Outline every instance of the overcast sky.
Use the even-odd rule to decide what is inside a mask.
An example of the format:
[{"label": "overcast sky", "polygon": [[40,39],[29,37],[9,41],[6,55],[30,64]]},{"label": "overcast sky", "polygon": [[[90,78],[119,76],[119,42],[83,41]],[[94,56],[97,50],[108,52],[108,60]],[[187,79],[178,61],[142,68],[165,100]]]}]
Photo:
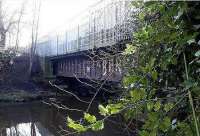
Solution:
[{"label": "overcast sky", "polygon": [[[80,14],[90,6],[100,0],[41,0],[42,3],[41,8],[40,14],[39,31],[39,37],[46,35],[46,34],[54,32],[57,28],[62,28],[67,27],[67,25],[75,16]],[[23,29],[21,32],[21,45],[24,46],[30,41],[30,23],[32,20],[33,2],[35,0],[4,0],[4,9],[7,14],[13,14],[13,12],[15,12],[19,11],[23,3],[25,2],[25,13],[23,17],[23,23],[25,23],[21,26]]]},{"label": "overcast sky", "polygon": [[67,23],[71,21],[75,16],[83,12],[84,10],[97,1],[98,0],[43,0],[41,12],[41,18],[40,22],[41,34],[45,34],[46,32],[51,31],[56,28],[59,27],[65,26],[65,23],[67,26]]}]

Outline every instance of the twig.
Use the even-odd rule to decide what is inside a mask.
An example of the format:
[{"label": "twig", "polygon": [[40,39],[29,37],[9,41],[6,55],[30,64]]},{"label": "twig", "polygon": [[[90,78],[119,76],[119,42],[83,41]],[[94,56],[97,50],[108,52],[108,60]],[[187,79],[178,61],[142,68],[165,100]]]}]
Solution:
[{"label": "twig", "polygon": [[99,92],[104,84],[105,84],[106,80],[105,80],[98,89],[92,98],[90,102],[86,111],[87,112],[88,112],[91,106],[91,105]]},{"label": "twig", "polygon": [[[91,106],[91,105],[96,97],[98,93],[99,93],[103,86],[106,82],[107,81],[106,78],[97,90],[91,100],[86,111],[87,112],[88,112]],[[107,77],[111,76],[109,75],[113,73],[110,73]]]},{"label": "twig", "polygon": [[[192,95],[190,90],[188,90],[188,94],[189,100],[192,110],[193,116],[195,123],[196,132],[197,136],[200,136],[200,134],[198,126],[197,119],[194,107]],[[185,53],[183,53],[184,60],[185,70],[186,75],[186,79],[189,80],[188,70],[187,67],[187,63]]]},{"label": "twig", "polygon": [[79,101],[85,103],[91,103],[80,99],[78,96],[71,92],[59,87],[59,86],[56,85],[51,83],[51,81],[49,81],[49,83],[51,86],[56,88],[60,90],[73,96]]},{"label": "twig", "polygon": [[52,102],[51,104],[57,108],[60,109],[72,111],[85,112],[82,110],[69,108],[61,104],[61,106],[60,106],[57,104]]}]

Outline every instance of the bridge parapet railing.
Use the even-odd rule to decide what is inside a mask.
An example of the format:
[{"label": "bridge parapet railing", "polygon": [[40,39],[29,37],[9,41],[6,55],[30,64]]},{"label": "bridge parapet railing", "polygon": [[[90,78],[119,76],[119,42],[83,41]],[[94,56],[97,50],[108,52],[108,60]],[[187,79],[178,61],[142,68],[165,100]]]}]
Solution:
[{"label": "bridge parapet railing", "polygon": [[[129,19],[131,15],[130,11],[130,0],[107,0],[109,1],[104,0],[104,1],[95,6],[89,10],[82,22],[69,29],[66,29],[64,33],[49,37],[45,42],[38,42],[37,48],[39,55],[48,56],[52,56],[61,55],[69,53],[74,52],[91,49],[95,47],[97,48],[102,47],[115,45],[117,43],[121,41],[129,40],[132,34],[132,31]],[[38,47],[43,46],[45,47]]]}]

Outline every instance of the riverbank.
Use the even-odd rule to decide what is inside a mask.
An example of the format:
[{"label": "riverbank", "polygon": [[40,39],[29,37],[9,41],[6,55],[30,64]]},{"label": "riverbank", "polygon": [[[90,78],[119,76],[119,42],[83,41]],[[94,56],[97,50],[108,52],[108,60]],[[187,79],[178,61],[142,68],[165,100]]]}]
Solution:
[{"label": "riverbank", "polygon": [[46,99],[54,97],[56,97],[56,93],[52,92],[42,91],[33,92],[29,92],[22,90],[17,90],[13,91],[0,91],[0,102],[28,102],[33,101]]},{"label": "riverbank", "polygon": [[[0,85],[0,103],[13,103],[24,102],[28,102],[44,100],[49,98],[53,98],[57,97],[57,91],[45,82],[37,82],[33,80],[23,79],[19,80],[12,80],[12,82],[1,84]],[[20,78],[19,76],[18,78]]]}]

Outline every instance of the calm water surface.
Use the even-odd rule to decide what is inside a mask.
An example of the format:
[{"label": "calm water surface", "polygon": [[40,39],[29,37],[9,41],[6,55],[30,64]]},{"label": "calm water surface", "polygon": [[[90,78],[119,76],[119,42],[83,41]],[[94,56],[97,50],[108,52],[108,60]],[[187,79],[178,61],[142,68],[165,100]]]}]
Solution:
[{"label": "calm water surface", "polygon": [[[53,106],[48,105],[43,103],[44,102],[32,102],[34,103],[16,104],[0,104],[0,136],[57,136],[66,135],[70,133],[71,132],[64,132],[62,131],[63,129],[68,131],[68,128],[66,128],[66,122],[65,120],[68,115],[74,119],[78,119],[80,118],[82,113],[74,111],[64,111],[60,109],[58,109]],[[87,132],[83,134],[74,134],[74,136],[80,135],[83,136],[124,136],[122,130],[121,132],[119,126],[113,123],[106,123],[106,126],[104,130],[99,132]],[[84,109],[86,105],[82,104],[81,104],[74,100],[67,100],[69,101],[65,103],[68,107],[75,108]],[[91,112],[95,114],[98,111],[92,107]],[[95,107],[97,106],[92,106]]]}]

